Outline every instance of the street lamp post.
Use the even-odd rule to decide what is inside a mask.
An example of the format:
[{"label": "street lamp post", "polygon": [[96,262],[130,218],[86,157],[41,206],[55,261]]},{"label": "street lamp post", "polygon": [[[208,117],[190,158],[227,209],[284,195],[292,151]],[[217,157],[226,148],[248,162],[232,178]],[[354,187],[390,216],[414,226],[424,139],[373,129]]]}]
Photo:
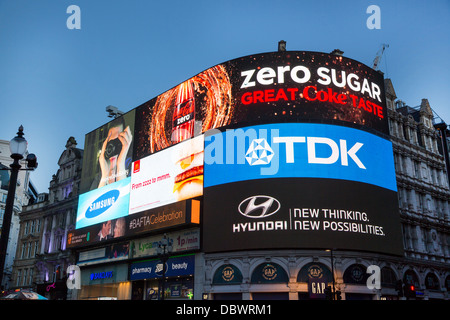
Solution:
[{"label": "street lamp post", "polygon": [[[5,209],[0,239],[0,286],[2,285],[4,273],[4,269],[6,258],[8,242],[13,211],[18,172],[22,167],[19,162],[23,158],[27,150],[27,142],[23,136],[23,126],[20,126],[16,136],[10,142],[11,158],[14,160],[9,169],[11,172]],[[37,167],[36,156],[33,154],[29,154],[26,159],[27,163],[27,168],[21,170],[33,170]]]},{"label": "street lamp post", "polygon": [[169,259],[173,249],[173,240],[169,238],[168,238],[166,234],[164,234],[163,238],[158,243],[157,249],[157,253],[161,260],[163,265],[163,271],[161,281],[161,293],[160,300],[164,300],[164,296],[166,272],[166,263],[168,259]]}]

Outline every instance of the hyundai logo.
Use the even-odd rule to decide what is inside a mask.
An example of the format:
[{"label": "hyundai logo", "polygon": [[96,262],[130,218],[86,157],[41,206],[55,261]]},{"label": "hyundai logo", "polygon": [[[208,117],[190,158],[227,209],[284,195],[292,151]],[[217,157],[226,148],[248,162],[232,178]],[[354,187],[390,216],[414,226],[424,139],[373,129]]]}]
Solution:
[{"label": "hyundai logo", "polygon": [[238,207],[239,212],[244,216],[251,218],[261,218],[269,216],[275,214],[279,210],[281,206],[279,201],[273,197],[262,195],[258,195],[247,198],[240,203]]}]

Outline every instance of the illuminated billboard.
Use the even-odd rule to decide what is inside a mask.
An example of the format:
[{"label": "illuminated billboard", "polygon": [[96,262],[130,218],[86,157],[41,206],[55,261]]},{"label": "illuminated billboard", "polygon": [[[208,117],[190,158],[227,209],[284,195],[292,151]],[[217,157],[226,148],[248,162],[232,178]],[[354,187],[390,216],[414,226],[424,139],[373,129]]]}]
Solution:
[{"label": "illuminated billboard", "polygon": [[185,141],[174,146],[134,162],[131,180],[130,203],[129,213],[131,214],[152,208],[171,203],[203,195],[203,136],[199,136]]},{"label": "illuminated billboard", "polygon": [[[334,243],[344,248],[392,253],[398,253],[399,238],[395,176],[391,143],[387,138],[389,133],[383,75],[355,60],[332,54],[304,51],[287,51],[257,54],[230,60],[207,69],[86,135],[77,223],[77,230],[97,229],[107,221],[120,221],[124,219],[129,223],[143,215],[182,203],[187,199],[203,196],[205,249],[211,251],[259,248],[258,239],[262,236],[264,245],[269,248],[329,247]],[[317,210],[323,214],[314,221],[324,228],[319,241],[312,236],[299,243],[294,238],[307,232],[297,232],[301,222],[294,219],[304,209]],[[325,216],[326,210],[355,213],[355,221],[332,219]],[[248,231],[264,227],[266,232],[273,228],[284,228],[270,244],[266,233]],[[213,239],[215,235],[229,240],[219,243]],[[142,233],[159,230],[149,228]],[[358,227],[360,232],[347,231]],[[384,247],[389,240],[393,245]]]},{"label": "illuminated billboard", "polygon": [[81,228],[128,215],[130,186],[130,177],[124,179],[94,190],[84,193],[79,196],[76,223],[76,229]]},{"label": "illuminated billboard", "polygon": [[376,135],[358,129],[327,124],[301,123],[279,123],[224,130],[205,137],[204,225],[204,251],[211,252],[268,248],[333,248],[371,251],[398,254],[402,252],[395,172],[391,142]]},{"label": "illuminated billboard", "polygon": [[83,157],[83,164],[80,185],[80,194],[99,188],[131,176],[131,168],[134,138],[135,111],[133,110],[114,120],[87,134],[85,138],[85,143]]},{"label": "illuminated billboard", "polygon": [[385,104],[383,75],[357,61],[340,56],[317,52],[299,51],[265,53],[248,56],[228,61],[208,69],[136,108],[136,140],[134,152],[135,159],[139,159],[184,140],[213,129],[237,124],[279,122],[326,122],[340,123],[375,130],[388,135],[388,123]]},{"label": "illuminated billboard", "polygon": [[271,124],[224,130],[219,133],[211,134],[220,130],[211,131],[205,139],[205,177],[204,188],[240,181],[270,178],[317,178],[349,180],[371,184],[395,191],[397,187],[391,142],[376,135],[353,128],[326,124],[296,123],[283,123],[279,124]]},{"label": "illuminated billboard", "polygon": [[151,232],[163,230],[174,227],[198,225],[200,222],[200,200],[189,199],[147,210],[131,215],[127,215],[100,223],[90,225],[70,231],[67,236],[67,248],[97,244],[104,241],[122,239],[125,237],[140,235],[144,235]]}]

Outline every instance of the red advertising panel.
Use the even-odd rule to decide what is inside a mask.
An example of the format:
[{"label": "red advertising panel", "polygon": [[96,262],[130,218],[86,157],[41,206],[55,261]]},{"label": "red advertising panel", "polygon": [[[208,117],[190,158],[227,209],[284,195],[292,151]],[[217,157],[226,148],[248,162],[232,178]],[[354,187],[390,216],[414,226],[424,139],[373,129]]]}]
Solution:
[{"label": "red advertising panel", "polygon": [[138,107],[136,111],[136,129],[135,160],[212,129],[219,128],[234,124],[281,122],[324,122],[342,123],[388,134],[383,77],[380,73],[354,60],[340,56],[317,52],[299,51],[265,53],[243,57],[222,63],[206,70]]}]

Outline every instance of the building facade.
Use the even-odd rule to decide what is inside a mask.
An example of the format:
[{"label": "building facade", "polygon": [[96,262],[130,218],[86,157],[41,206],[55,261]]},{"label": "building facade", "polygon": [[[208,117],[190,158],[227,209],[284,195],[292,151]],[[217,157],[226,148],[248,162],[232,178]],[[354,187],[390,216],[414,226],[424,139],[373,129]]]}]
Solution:
[{"label": "building facade", "polygon": [[67,142],[64,150],[58,161],[59,169],[50,182],[49,193],[40,195],[37,202],[24,208],[20,216],[21,230],[19,234],[19,244],[15,263],[13,285],[17,288],[23,288],[28,287],[51,299],[67,299],[66,272],[68,266],[75,264],[75,259],[70,250],[66,250],[67,232],[74,228],[76,211],[83,150],[76,147],[78,142],[71,136]]},{"label": "building facade", "polygon": [[[420,106],[412,108],[398,100],[392,82],[384,79],[385,96],[378,87],[380,74],[340,55],[297,52],[293,54],[276,53],[247,57],[212,68],[86,135],[83,168],[81,178],[81,159],[69,143],[59,162],[61,168],[50,184],[48,202],[42,209],[40,253],[35,259],[34,277],[38,292],[51,298],[143,300],[169,299],[300,300],[336,298],[345,300],[450,299],[450,208],[449,171],[445,148],[447,142],[427,100],[423,99]],[[295,142],[309,148],[321,143],[340,151],[334,152],[334,161],[343,166],[365,167],[358,157],[362,143],[351,140],[350,132],[366,143],[382,147],[389,143],[389,149],[376,149],[382,156],[374,164],[385,161],[392,175],[362,183],[359,176],[333,179],[329,176],[307,177],[288,175],[281,183],[294,183],[292,198],[282,198],[288,191],[275,179],[247,185],[253,195],[270,191],[274,195],[257,204],[255,197],[246,198],[244,184],[226,189],[219,185],[231,185],[235,170],[220,174],[222,181],[214,185],[203,169],[198,169],[196,142],[207,142],[195,137],[184,143],[183,136],[188,128],[198,135],[201,122],[221,126],[233,125],[230,114],[247,126],[251,112],[261,112],[256,123],[267,130],[274,128],[288,134],[276,138],[286,146],[286,155]],[[308,194],[327,205],[363,207],[379,222],[386,230],[375,227],[369,231],[361,227],[368,217],[363,215],[333,218],[336,227],[343,220],[358,220],[349,233],[317,233],[307,237],[301,232],[293,233],[290,223],[304,231],[313,231],[314,220],[303,221],[294,215],[285,220],[274,203],[309,201],[305,195],[309,188],[321,189],[326,195]],[[346,94],[335,94],[343,85],[324,65],[336,65],[349,73],[348,79],[358,79],[359,68],[373,81],[371,85],[351,83]],[[340,133],[336,144],[329,140],[281,139],[297,132],[289,131],[293,126],[297,130],[310,130],[314,139],[319,132]],[[260,138],[260,146],[250,146],[242,164],[270,163],[273,150],[266,147],[263,160],[250,151],[262,146]],[[201,112],[206,118],[187,123],[194,113],[190,103],[200,97],[198,103],[210,103],[207,107],[217,118]],[[203,190],[194,189],[185,199],[178,198],[183,179],[195,184],[195,178],[200,171]],[[315,80],[329,87],[321,90],[311,84],[302,89],[304,77],[313,75],[318,62],[325,77]],[[248,114],[229,113],[232,94],[236,95]],[[358,189],[377,183],[383,185],[372,189],[377,200],[364,207],[368,197]],[[281,83],[293,83],[291,87],[251,91],[257,85],[270,86],[275,78]],[[126,153],[133,147],[110,137],[120,134],[135,139],[133,157]],[[243,93],[227,91],[230,84],[240,83],[251,90]],[[251,176],[253,167],[240,171],[244,182],[265,178]],[[323,164],[332,164],[330,158],[323,158],[308,149],[308,157]],[[227,70],[236,77],[241,66],[245,73],[241,78],[229,80]],[[166,121],[166,111],[175,106],[177,111],[169,115],[178,121]],[[304,64],[292,68],[277,66],[288,60],[293,67],[300,59]],[[277,67],[255,68],[260,59]],[[229,212],[238,218],[232,222],[220,219]],[[110,175],[101,174],[103,156]],[[76,265],[75,273],[65,274],[69,265]],[[196,96],[189,86],[197,81],[198,92]],[[162,139],[168,131],[177,142]],[[368,102],[382,97],[387,101],[378,104]],[[125,202],[118,195],[133,193]],[[392,179],[396,188],[384,184],[387,179]],[[278,188],[264,189],[271,183],[278,183]],[[307,211],[301,217],[310,217],[314,211]],[[285,233],[255,232],[280,230]],[[220,236],[228,226],[227,237]],[[304,113],[296,112],[307,104]],[[255,223],[254,218],[269,218]],[[284,111],[271,112],[276,106]],[[312,118],[303,122],[305,113]],[[261,215],[252,215],[257,207]],[[301,97],[303,105],[294,104]],[[332,175],[339,169],[325,171]],[[383,239],[389,231],[390,240]],[[413,292],[403,291],[413,286]],[[233,200],[232,211],[227,207]],[[219,82],[224,87],[214,88]]]},{"label": "building facade", "polygon": [[[294,300],[311,298],[311,288],[307,274],[325,274],[329,276],[328,283],[332,283],[331,270],[334,269],[334,286],[342,299],[408,299],[413,297],[399,296],[398,281],[414,285],[416,293],[413,299],[450,299],[450,196],[447,166],[442,144],[446,142],[435,128],[435,117],[427,100],[423,99],[419,107],[412,108],[397,99],[391,80],[386,78],[385,83],[390,132],[393,145],[404,251],[404,257],[343,251],[326,252],[320,251],[258,251],[227,254],[205,254],[205,275],[202,289],[214,298],[255,299],[265,298]],[[379,266],[381,273],[381,289],[369,288],[367,284],[367,269],[372,265]],[[272,283],[261,275],[261,266],[271,266],[271,270],[276,270],[285,274],[280,283]],[[231,275],[238,275],[239,281],[230,280]]]},{"label": "building facade", "polygon": [[[166,194],[160,190],[139,194],[172,174],[155,169],[161,164],[170,169],[169,143],[163,143],[165,121],[145,117],[149,112],[164,119],[166,110],[162,102],[175,100],[177,90],[185,90],[190,102],[197,97],[189,90],[189,86],[197,81],[195,77],[162,95],[160,100],[152,100],[136,109],[135,136],[149,131],[149,136],[137,137],[130,186],[135,198],[130,198],[130,206],[134,211],[122,218],[113,217],[101,226],[89,225],[88,214],[93,217],[100,215],[84,209],[80,213],[85,222],[70,235],[70,244],[78,254],[77,263],[81,270],[81,289],[76,291],[78,299],[159,299],[162,295],[169,299],[238,299],[251,300],[274,299],[295,300],[324,299],[330,296],[329,289],[335,293],[335,298],[350,300],[363,299],[449,299],[450,272],[449,223],[449,192],[448,170],[441,131],[437,131],[435,115],[427,100],[423,99],[419,107],[411,108],[398,100],[392,83],[389,79],[384,80],[384,103],[377,85],[380,75],[337,54],[296,53],[255,55],[249,64],[245,64],[246,57],[204,72],[198,78],[203,83],[216,72],[227,85],[227,69],[243,77],[230,80],[233,84],[242,82],[243,93],[230,92],[238,97],[242,112],[250,112],[245,119],[239,112],[234,114],[236,122],[244,121],[243,128],[284,131],[284,136],[296,135],[296,130],[310,130],[313,137],[321,130],[330,135],[338,129],[340,146],[344,151],[333,153],[335,158],[317,159],[313,142],[308,142],[308,156],[322,164],[336,163],[341,155],[341,166],[348,166],[349,157],[360,169],[364,166],[356,154],[363,143],[346,144],[346,126],[358,129],[353,134],[363,140],[363,132],[372,134],[364,143],[369,146],[388,134],[392,149],[376,149],[382,156],[372,167],[382,162],[391,173],[394,186],[387,186],[384,180],[391,179],[387,171],[380,170],[380,185],[394,192],[370,189],[389,206],[380,208],[373,202],[369,207],[349,196],[353,193],[368,200],[358,189],[368,185],[358,183],[360,176],[351,176],[339,187],[331,181],[332,176],[317,176],[323,179],[284,180],[268,179],[256,184],[250,181],[265,178],[253,172],[253,164],[270,164],[274,151],[262,144],[249,147],[242,164],[251,164],[243,171],[230,166],[214,175],[211,166],[204,169],[203,193],[196,197],[201,203],[202,218],[197,225],[176,224],[159,228],[145,229],[146,223],[153,226],[156,216],[164,220],[167,213],[175,209],[174,204],[143,210],[148,201],[161,201]],[[342,233],[330,243],[331,233],[312,233],[306,238],[302,232],[292,233],[292,225],[311,231],[314,221],[292,220],[295,216],[283,219],[283,212],[272,218],[281,203],[309,202],[310,198],[321,199],[322,203],[314,202],[316,206],[358,206],[372,212],[370,219],[385,216],[384,227],[398,223],[399,228],[391,230],[392,242],[380,237],[373,244],[366,235],[359,238],[367,243],[358,250],[359,243],[341,241],[348,236]],[[194,245],[179,248],[184,260],[169,263],[165,280],[155,270],[163,270],[156,249],[164,233],[178,245],[189,243]],[[348,73],[347,81],[358,78],[358,69],[365,70],[365,76],[370,75],[372,85],[349,83],[346,93],[336,94],[345,84],[343,71],[341,80],[336,78],[335,70],[329,75],[328,65],[339,66]],[[88,135],[86,141],[94,156],[110,128],[105,126]],[[85,190],[87,199],[83,208],[88,208],[114,190],[97,188]],[[305,137],[277,138],[286,145],[286,160],[290,145],[290,163],[294,162],[294,143],[306,142]],[[126,231],[121,243],[113,240],[115,227],[121,219],[125,221]],[[340,202],[331,191],[321,198],[317,193],[304,198],[310,187],[321,191],[336,190],[347,202]],[[220,91],[221,106],[209,110],[221,110],[220,119],[227,119],[227,95]],[[172,137],[179,138],[176,126],[194,114],[186,108],[184,116],[172,124]],[[105,245],[92,240],[92,234],[101,234],[105,227]],[[280,183],[294,183],[293,199],[284,196],[291,193]],[[322,77],[303,84],[312,77],[318,62]],[[215,130],[215,138],[207,141],[224,141],[226,135]],[[322,143],[338,150],[337,143],[318,139],[314,143]],[[255,194],[264,195],[266,202],[256,205]],[[256,112],[258,127],[247,124]],[[170,265],[186,267],[185,272],[170,270]],[[257,69],[253,63],[264,59],[265,68]],[[329,87],[319,91],[313,81]],[[264,159],[256,152],[256,148],[264,149]],[[132,109],[127,115],[129,125],[134,114]],[[292,178],[293,171],[286,171],[284,178]],[[372,273],[379,275],[380,283],[375,283]],[[219,128],[231,122],[214,122]],[[356,226],[352,232],[368,233]],[[293,67],[280,65],[290,59]],[[239,181],[233,180],[237,174],[246,177]],[[365,101],[378,100],[383,107]],[[375,174],[369,184],[379,183]],[[251,216],[255,209],[261,210],[259,216]],[[196,155],[191,155],[191,162],[182,164],[188,168]],[[285,233],[256,232],[281,230]],[[274,85],[275,79],[286,87]],[[339,169],[325,171],[332,175]],[[149,230],[141,235],[135,230]],[[211,95],[206,94],[202,101],[207,101]],[[403,291],[413,286],[414,292]],[[110,125],[117,129],[126,125]],[[355,109],[340,109],[350,105]],[[303,99],[300,105],[296,104],[297,99]],[[276,107],[284,111],[272,112]],[[236,71],[242,64],[243,72]],[[296,66],[297,59],[304,64]],[[157,192],[161,197],[152,199]],[[267,186],[275,183],[278,187]]]}]

